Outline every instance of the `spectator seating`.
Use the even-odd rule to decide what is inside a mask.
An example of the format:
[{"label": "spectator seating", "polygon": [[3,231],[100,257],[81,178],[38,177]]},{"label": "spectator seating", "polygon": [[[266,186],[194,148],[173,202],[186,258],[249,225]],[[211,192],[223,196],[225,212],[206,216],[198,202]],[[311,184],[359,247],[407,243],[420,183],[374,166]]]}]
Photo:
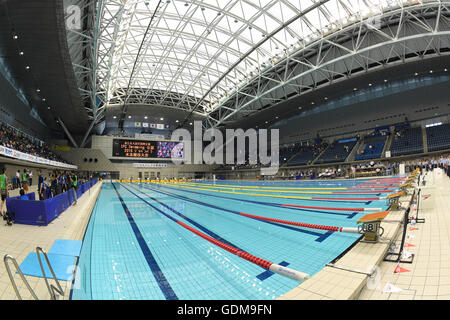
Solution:
[{"label": "spectator seating", "polygon": [[379,141],[375,142],[369,142],[365,145],[364,152],[355,156],[355,160],[364,160],[380,158],[385,144],[385,141]]},{"label": "spectator seating", "polygon": [[31,155],[40,157],[46,159],[56,161],[67,164],[68,162],[63,159],[58,155],[54,153],[46,146],[40,144],[25,136],[15,128],[2,124],[0,128],[0,145]]},{"label": "spectator seating", "polygon": [[429,152],[442,150],[446,149],[450,149],[450,123],[426,128],[428,148]]},{"label": "spectator seating", "polygon": [[355,146],[357,142],[356,138],[352,141],[344,140],[340,142],[336,142],[330,145],[315,163],[318,164],[323,163],[344,162]]},{"label": "spectator seating", "polygon": [[318,150],[312,147],[304,147],[306,148],[302,148],[300,152],[294,156],[292,160],[288,162],[288,166],[293,166],[306,165],[313,161],[318,154]]},{"label": "spectator seating", "polygon": [[415,128],[408,128],[401,131],[400,136],[396,134],[394,137],[390,148],[392,156],[409,155],[410,154],[423,153],[423,143],[422,130],[419,126]]},{"label": "spectator seating", "polygon": [[280,148],[279,155],[280,161],[280,165],[282,165],[288,161],[291,157],[300,151],[302,147],[301,146],[301,145],[297,143],[291,145]]}]

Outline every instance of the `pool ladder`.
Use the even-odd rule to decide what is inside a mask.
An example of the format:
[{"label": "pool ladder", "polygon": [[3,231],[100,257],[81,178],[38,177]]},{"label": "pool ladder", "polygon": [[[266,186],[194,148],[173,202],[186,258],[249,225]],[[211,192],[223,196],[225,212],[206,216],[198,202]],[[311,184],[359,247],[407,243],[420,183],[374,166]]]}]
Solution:
[{"label": "pool ladder", "polygon": [[[49,260],[46,252],[40,247],[36,247],[36,252],[43,277],[50,295],[51,300],[57,300],[58,297],[56,293],[64,297],[64,292],[56,276]],[[17,297],[19,300],[23,300],[20,294],[15,281],[9,265],[8,261],[12,261],[16,270],[19,274],[22,280],[25,284],[28,290],[32,296],[35,300],[39,300],[37,296],[26,279],[21,270],[15,258],[8,254],[4,256],[4,263],[10,280]],[[49,284],[40,255],[42,253],[56,283],[56,288],[53,284]]]}]

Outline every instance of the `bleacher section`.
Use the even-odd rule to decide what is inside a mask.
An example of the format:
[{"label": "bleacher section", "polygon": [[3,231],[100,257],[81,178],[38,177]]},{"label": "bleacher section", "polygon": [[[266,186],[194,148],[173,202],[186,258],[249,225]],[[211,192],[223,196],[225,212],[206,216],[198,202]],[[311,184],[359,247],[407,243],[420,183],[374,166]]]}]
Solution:
[{"label": "bleacher section", "polygon": [[357,142],[356,138],[351,139],[341,140],[330,145],[315,163],[315,164],[326,163],[340,162],[344,162],[355,146]]},{"label": "bleacher section", "polygon": [[385,144],[385,141],[380,141],[378,142],[368,143],[365,145],[364,152],[355,156],[355,160],[364,160],[380,158]]},{"label": "bleacher section", "polygon": [[428,150],[429,152],[442,150],[446,149],[450,149],[450,123],[426,128],[426,133],[428,144]]},{"label": "bleacher section", "polygon": [[297,143],[289,146],[281,147],[279,152],[280,164],[281,165],[282,165],[288,161],[292,156],[301,150],[301,145]]},{"label": "bleacher section", "polygon": [[405,128],[400,132],[400,136],[395,135],[390,148],[392,156],[396,156],[413,154],[418,153],[423,153],[423,146],[422,129],[419,127],[415,128]]},{"label": "bleacher section", "polygon": [[305,147],[293,158],[290,162],[289,160],[288,166],[293,166],[306,165],[308,164],[317,157],[318,153],[319,152],[315,150],[317,149]]}]

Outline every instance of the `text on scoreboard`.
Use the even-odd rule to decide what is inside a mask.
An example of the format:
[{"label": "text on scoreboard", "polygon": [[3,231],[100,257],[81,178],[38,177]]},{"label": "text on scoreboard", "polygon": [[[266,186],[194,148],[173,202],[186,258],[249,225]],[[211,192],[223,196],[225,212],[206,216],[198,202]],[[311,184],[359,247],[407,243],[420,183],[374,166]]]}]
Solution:
[{"label": "text on scoreboard", "polygon": [[173,157],[176,158],[184,158],[184,148],[183,143],[179,142],[161,141],[151,141],[135,140],[117,139],[113,139],[113,157],[145,158],[162,158],[169,159]]}]

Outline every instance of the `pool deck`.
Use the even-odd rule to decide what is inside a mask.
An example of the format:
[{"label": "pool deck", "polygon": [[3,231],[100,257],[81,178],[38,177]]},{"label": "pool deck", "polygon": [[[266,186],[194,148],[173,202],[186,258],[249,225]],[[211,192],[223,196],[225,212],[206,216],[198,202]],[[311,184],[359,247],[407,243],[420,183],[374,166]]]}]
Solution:
[{"label": "pool deck", "polygon": [[[6,226],[3,220],[0,220],[0,255],[2,259],[7,254],[14,256],[19,266],[30,252],[35,252],[36,247],[39,246],[48,252],[55,240],[59,239],[82,240],[94,205],[101,188],[102,182],[99,182],[79,198],[76,206],[71,206],[57,218],[51,222],[48,226],[35,226],[19,224],[14,224],[11,226]],[[2,260],[0,266],[0,300],[16,300],[17,298],[12,286],[6,269]],[[44,279],[30,276],[25,276],[30,285],[39,299],[45,300],[50,298]],[[28,300],[33,298],[18,274],[13,275],[23,300]],[[66,281],[59,281],[65,293],[64,299],[69,299],[71,283]],[[11,197],[17,195],[19,188],[10,192]],[[36,192],[37,186],[32,186],[29,192]],[[11,272],[15,273],[15,268],[10,261]],[[49,283],[53,283],[52,279]]]},{"label": "pool deck", "polygon": [[[379,243],[369,243],[359,242],[333,265],[339,268],[327,266],[308,280],[277,299],[284,300],[347,300],[351,299],[368,300],[423,300],[450,299],[450,213],[439,208],[448,208],[450,192],[450,180],[438,169],[428,173],[425,179],[426,185],[422,190],[419,218],[425,218],[425,223],[419,223],[414,225],[408,224],[406,243],[415,245],[405,249],[415,255],[413,263],[403,263],[387,262],[383,260],[390,247],[391,241],[398,246],[394,252],[398,252],[402,234],[402,226],[400,222],[404,215],[404,211],[392,211],[381,225],[384,229],[384,233]],[[400,198],[401,204],[405,205],[411,200],[411,189],[408,195]],[[398,273],[394,273],[397,265],[410,271]],[[395,292],[387,292],[388,287],[401,291]],[[423,195],[432,195],[424,201]],[[415,211],[411,209],[410,216],[415,215]],[[419,230],[409,230],[415,227]]]},{"label": "pool deck", "polygon": [[[425,222],[414,226],[408,225],[408,237],[406,242],[416,245],[406,249],[415,254],[413,264],[401,263],[400,266],[411,271],[402,273],[393,273],[398,263],[382,262],[392,243],[400,244],[404,210],[392,211],[381,225],[385,230],[380,242],[376,243],[357,242],[352,248],[335,262],[334,267],[327,266],[308,280],[277,299],[284,300],[342,300],[355,299],[368,300],[403,299],[407,300],[418,299],[450,299],[450,214],[438,208],[448,208],[450,192],[450,180],[438,169],[426,175],[426,186],[422,188],[422,195],[419,218],[425,218]],[[49,250],[55,239],[63,239],[82,240],[86,228],[94,205],[101,188],[101,182],[91,189],[91,193],[87,192],[78,200],[78,205],[70,208],[46,227],[39,227],[16,224],[11,227],[0,224],[0,254],[9,254],[16,258],[19,264],[39,245],[45,250]],[[17,299],[4,266],[3,262],[0,267],[0,300]],[[25,276],[40,299],[50,299],[43,278]],[[23,299],[33,299],[16,273],[15,278]],[[387,284],[400,288],[401,292],[394,293],[383,292]],[[64,300],[69,298],[70,282],[60,281],[65,291]],[[408,195],[400,199],[404,206],[411,200],[411,189]],[[432,195],[424,201],[423,195]],[[376,270],[371,279],[369,275],[373,270]],[[419,229],[411,231],[411,226]],[[35,191],[35,185],[30,191]],[[416,211],[411,210],[411,216]]]}]

